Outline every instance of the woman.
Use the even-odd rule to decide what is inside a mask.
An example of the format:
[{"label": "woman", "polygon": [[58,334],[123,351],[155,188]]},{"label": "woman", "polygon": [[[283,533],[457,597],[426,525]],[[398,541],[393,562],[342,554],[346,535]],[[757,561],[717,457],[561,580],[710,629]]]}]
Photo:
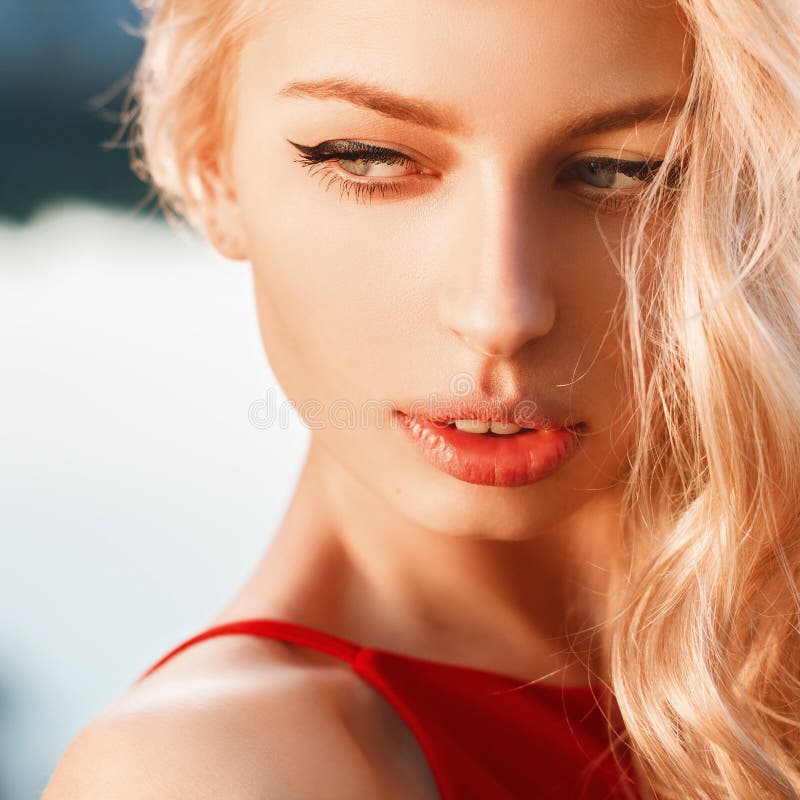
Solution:
[{"label": "woman", "polygon": [[248,582],[205,631],[175,647],[71,743],[45,794],[46,800],[109,798],[560,798],[641,797],[746,800],[800,797],[798,566],[800,431],[787,421],[800,418],[800,9],[792,0],[486,2],[163,0],[151,14],[135,86],[137,169],[152,180],[169,210],[195,224],[226,257],[251,261],[263,344],[277,378],[312,431],[310,449],[290,507]]}]

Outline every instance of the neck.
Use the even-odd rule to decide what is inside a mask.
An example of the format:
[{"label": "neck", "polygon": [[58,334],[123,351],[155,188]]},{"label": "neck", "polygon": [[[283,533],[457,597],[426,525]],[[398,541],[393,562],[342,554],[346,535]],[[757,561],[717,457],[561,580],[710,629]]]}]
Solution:
[{"label": "neck", "polygon": [[519,541],[498,541],[488,530],[485,538],[463,538],[426,530],[398,513],[312,442],[295,494],[272,542],[242,595],[225,611],[225,618],[244,613],[281,616],[370,646],[545,682],[583,683],[607,679],[607,653],[602,629],[595,630],[604,620],[608,562],[616,528],[617,495],[602,494],[556,530],[532,532],[531,538]]}]

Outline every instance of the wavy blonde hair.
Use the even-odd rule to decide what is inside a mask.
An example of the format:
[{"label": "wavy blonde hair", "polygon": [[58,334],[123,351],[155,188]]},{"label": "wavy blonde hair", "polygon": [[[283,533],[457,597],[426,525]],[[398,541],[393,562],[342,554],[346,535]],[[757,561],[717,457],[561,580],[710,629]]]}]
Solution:
[{"label": "wavy blonde hair", "polygon": [[[618,265],[624,280],[624,359],[634,398],[636,435],[625,484],[620,545],[608,597],[612,689],[625,726],[624,738],[636,754],[647,784],[663,800],[795,800],[800,797],[800,472],[800,6],[796,0],[676,0],[694,45],[691,81],[664,163],[635,206]],[[165,210],[197,223],[206,174],[223,152],[233,123],[230,101],[241,45],[265,3],[260,0],[169,0],[146,4],[146,47],[134,76],[129,113],[134,170],[156,187]],[[650,275],[641,268],[648,244],[648,220],[667,209],[669,222],[659,234],[659,259]],[[667,178],[680,166],[679,186]]]}]

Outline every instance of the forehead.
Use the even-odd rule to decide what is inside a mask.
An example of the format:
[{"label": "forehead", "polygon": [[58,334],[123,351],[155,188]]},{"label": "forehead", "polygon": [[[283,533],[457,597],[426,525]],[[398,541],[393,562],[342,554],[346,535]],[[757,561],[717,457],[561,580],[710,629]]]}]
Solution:
[{"label": "forehead", "polygon": [[661,0],[411,0],[286,0],[272,3],[241,56],[243,90],[254,89],[264,101],[278,97],[287,84],[350,77],[409,97],[423,98],[442,108],[453,109],[472,136],[496,136],[519,130],[544,129],[588,109],[628,104],[635,99],[672,94],[687,82],[691,64],[691,44],[676,4]]}]

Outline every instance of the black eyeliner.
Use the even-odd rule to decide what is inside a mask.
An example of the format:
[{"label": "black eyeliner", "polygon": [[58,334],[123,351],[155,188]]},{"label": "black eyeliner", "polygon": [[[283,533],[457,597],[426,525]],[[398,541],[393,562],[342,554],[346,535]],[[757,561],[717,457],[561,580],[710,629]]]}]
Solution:
[{"label": "black eyeliner", "polygon": [[401,160],[409,160],[407,156],[390,149],[350,140],[329,140],[313,146],[302,145],[287,139],[286,141],[306,156],[318,160],[335,157],[350,156],[356,158],[375,159],[390,163]]}]

